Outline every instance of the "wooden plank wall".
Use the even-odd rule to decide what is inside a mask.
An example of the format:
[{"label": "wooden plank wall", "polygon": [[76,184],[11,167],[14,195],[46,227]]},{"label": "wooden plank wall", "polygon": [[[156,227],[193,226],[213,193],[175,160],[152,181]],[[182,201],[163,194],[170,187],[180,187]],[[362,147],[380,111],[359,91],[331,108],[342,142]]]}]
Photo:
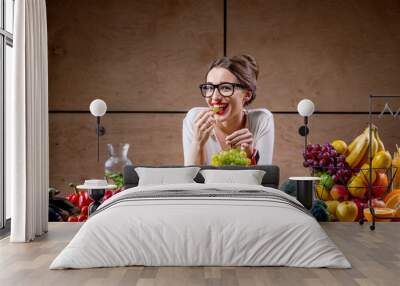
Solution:
[{"label": "wooden plank wall", "polygon": [[[162,165],[183,163],[181,129],[184,112],[195,106],[205,106],[197,85],[202,82],[209,63],[214,59],[222,56],[224,49],[224,0],[187,1],[169,0],[135,1],[47,0],[49,55],[50,163],[50,184],[66,192],[67,182],[77,182],[84,178],[101,177],[106,156],[106,143],[131,143],[130,158],[136,164]],[[260,67],[258,96],[252,107],[266,107],[274,113],[276,133],[274,163],[281,167],[281,181],[292,175],[302,175],[308,172],[300,166],[303,138],[298,135],[297,130],[303,119],[296,114],[297,102],[305,97],[314,101],[319,112],[311,118],[311,142],[325,143],[340,137],[349,141],[366,127],[369,94],[400,94],[400,5],[398,1],[379,1],[367,0],[335,1],[227,0],[226,48],[228,55],[247,53],[255,55]],[[97,97],[107,101],[109,113],[102,119],[107,132],[101,139],[101,153],[100,164],[96,160],[95,120],[88,112],[89,103]],[[398,120],[386,119],[377,122],[384,141],[391,148],[399,142]],[[382,107],[382,101],[373,106],[376,111]],[[400,105],[399,101],[391,104],[396,110]]]}]

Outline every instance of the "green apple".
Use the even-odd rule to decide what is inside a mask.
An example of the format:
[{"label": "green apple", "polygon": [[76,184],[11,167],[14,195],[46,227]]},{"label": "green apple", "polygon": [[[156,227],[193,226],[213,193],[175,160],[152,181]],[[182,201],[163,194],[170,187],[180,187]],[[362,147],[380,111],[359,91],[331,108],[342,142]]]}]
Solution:
[{"label": "green apple", "polygon": [[336,209],[336,216],[339,221],[344,222],[352,222],[357,218],[358,212],[358,208],[356,204],[352,201],[346,201],[339,203],[339,204]]}]

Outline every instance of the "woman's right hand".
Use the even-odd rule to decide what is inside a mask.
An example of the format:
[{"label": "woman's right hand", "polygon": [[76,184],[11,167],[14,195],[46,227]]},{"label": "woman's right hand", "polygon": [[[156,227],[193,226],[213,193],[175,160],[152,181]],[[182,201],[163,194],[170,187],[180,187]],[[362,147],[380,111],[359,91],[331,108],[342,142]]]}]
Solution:
[{"label": "woman's right hand", "polygon": [[214,112],[210,110],[206,110],[201,112],[197,115],[197,116],[193,124],[193,140],[192,144],[194,144],[201,148],[204,146],[208,139],[210,135],[212,129],[215,123],[215,119],[213,117]]}]

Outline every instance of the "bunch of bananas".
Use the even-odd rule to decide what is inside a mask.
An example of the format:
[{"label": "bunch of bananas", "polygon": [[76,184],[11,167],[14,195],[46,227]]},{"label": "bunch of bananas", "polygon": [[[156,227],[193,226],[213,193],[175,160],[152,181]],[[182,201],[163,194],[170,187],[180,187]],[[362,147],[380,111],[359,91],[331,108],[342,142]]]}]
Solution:
[{"label": "bunch of bananas", "polygon": [[[373,159],[378,153],[383,152],[386,154],[385,148],[383,143],[379,136],[378,131],[376,126],[372,125],[371,127],[367,127],[363,132],[352,141],[348,147],[346,157],[346,161],[351,168],[361,168],[364,164],[369,162],[369,145],[371,145],[372,157]],[[371,139],[369,135],[371,129]],[[377,168],[386,166],[376,166]],[[390,157],[390,153],[386,152],[388,153]]]}]

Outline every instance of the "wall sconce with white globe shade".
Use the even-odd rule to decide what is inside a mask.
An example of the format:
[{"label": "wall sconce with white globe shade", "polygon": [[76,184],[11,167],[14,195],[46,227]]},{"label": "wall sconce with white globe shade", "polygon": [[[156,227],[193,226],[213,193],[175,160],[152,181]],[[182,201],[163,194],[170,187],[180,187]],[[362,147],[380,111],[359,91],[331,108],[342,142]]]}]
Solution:
[{"label": "wall sconce with white globe shade", "polygon": [[104,116],[107,110],[107,106],[105,102],[103,100],[99,99],[94,99],[90,104],[89,108],[92,115],[96,117],[96,124],[97,144],[97,161],[99,161],[99,137],[104,135],[105,133],[105,129],[104,127],[100,125],[100,120],[102,116]]},{"label": "wall sconce with white globe shade", "polygon": [[311,100],[307,99],[302,99],[298,104],[297,109],[299,114],[303,117],[304,117],[304,125],[299,128],[299,133],[300,135],[305,137],[305,151],[307,147],[307,136],[309,133],[308,122],[308,118],[313,114],[315,110],[315,106],[313,102]]}]

